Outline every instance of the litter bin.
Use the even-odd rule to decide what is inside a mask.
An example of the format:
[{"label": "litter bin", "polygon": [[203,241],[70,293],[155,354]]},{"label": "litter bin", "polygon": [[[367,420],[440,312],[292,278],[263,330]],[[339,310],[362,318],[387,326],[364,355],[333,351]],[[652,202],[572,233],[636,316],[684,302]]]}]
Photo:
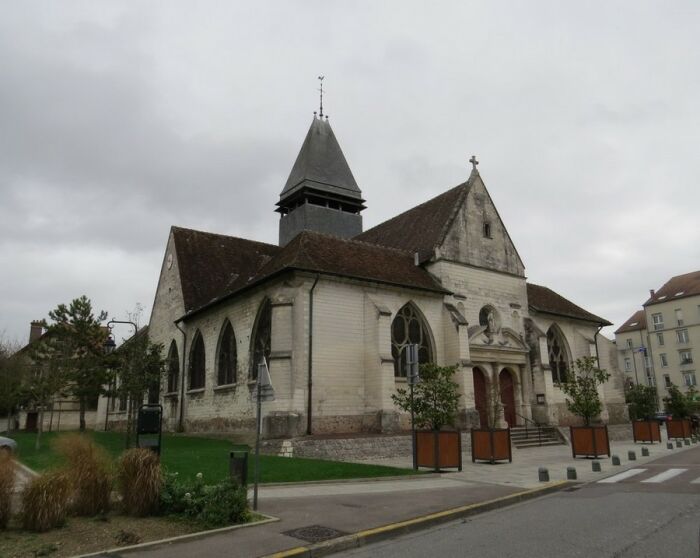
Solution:
[{"label": "litter bin", "polygon": [[248,458],[248,451],[232,451],[230,454],[230,459],[229,470],[231,479],[236,481],[242,486],[247,486]]}]

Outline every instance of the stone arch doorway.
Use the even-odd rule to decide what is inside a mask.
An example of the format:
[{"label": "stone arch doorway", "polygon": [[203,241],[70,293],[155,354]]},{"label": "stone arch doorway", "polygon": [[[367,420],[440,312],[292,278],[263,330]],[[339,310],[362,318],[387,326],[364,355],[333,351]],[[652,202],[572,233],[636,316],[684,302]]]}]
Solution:
[{"label": "stone arch doorway", "polygon": [[480,421],[480,426],[485,429],[488,425],[487,392],[487,380],[483,371],[478,367],[473,367],[473,377],[474,393],[475,407],[479,415]]},{"label": "stone arch doorway", "polygon": [[515,396],[514,381],[513,376],[509,370],[504,367],[499,374],[499,379],[501,399],[503,406],[504,418],[510,428],[517,426],[516,425]]}]

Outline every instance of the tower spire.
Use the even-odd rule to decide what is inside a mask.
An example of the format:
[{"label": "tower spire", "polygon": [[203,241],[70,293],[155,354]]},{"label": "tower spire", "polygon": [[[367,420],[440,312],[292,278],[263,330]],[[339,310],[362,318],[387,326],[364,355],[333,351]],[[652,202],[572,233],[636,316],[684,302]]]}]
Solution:
[{"label": "tower spire", "polygon": [[325,76],[323,75],[317,77],[320,83],[320,89],[319,87],[320,95],[320,116],[322,119],[323,115],[323,81]]}]

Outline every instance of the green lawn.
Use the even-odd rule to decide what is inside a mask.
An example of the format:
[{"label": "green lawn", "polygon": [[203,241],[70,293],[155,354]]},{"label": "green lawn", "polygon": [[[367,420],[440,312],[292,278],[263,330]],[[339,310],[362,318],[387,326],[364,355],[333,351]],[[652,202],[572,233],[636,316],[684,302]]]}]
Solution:
[{"label": "green lawn", "polygon": [[[181,477],[192,478],[200,471],[207,482],[215,482],[225,477],[228,473],[229,451],[247,449],[246,446],[235,445],[230,441],[172,434],[163,435],[161,459],[163,466],[168,472],[178,472]],[[380,477],[413,474],[414,470],[379,466],[299,458],[286,458],[274,456],[260,455],[261,483]],[[10,435],[19,443],[19,460],[34,470],[41,471],[60,466],[61,462],[60,457],[52,450],[52,442],[60,433],[46,433],[42,435],[42,449],[37,452],[34,448],[36,434],[21,432]],[[124,448],[124,434],[113,432],[89,432],[94,440],[116,458]],[[249,454],[249,482],[253,480],[254,453]]]}]

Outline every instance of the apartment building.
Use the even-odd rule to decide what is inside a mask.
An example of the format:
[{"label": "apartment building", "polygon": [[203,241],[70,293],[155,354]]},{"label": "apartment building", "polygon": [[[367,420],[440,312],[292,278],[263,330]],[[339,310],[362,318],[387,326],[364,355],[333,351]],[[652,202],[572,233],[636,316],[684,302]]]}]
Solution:
[{"label": "apartment building", "polygon": [[700,270],[673,277],[657,290],[652,290],[642,309],[638,311],[615,332],[620,366],[629,382],[657,385],[660,401],[666,396],[668,387],[673,384],[685,389],[697,386],[697,360],[700,356]]}]

